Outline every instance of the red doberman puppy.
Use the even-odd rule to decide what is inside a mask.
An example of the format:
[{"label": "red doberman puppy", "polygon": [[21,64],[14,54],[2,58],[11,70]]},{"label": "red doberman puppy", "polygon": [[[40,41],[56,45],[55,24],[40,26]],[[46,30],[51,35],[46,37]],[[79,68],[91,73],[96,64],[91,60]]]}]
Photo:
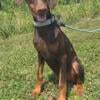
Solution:
[{"label": "red doberman puppy", "polygon": [[[38,54],[38,69],[37,80],[38,80],[35,88],[33,91],[33,96],[34,96],[38,94],[42,91],[42,87],[45,82],[43,79],[43,70],[44,62],[46,62],[50,67],[58,79],[59,81],[59,93],[58,100],[65,100],[69,98],[67,97],[68,91],[68,81],[72,81],[75,87],[76,93],[79,95],[81,95],[83,91],[83,87],[82,84],[84,81],[84,70],[82,65],[79,59],[78,58],[76,53],[71,43],[64,33],[61,31],[60,27],[52,14],[51,15],[50,8],[54,7],[56,3],[56,0],[26,0],[27,3],[32,13],[33,18],[35,23],[34,22],[35,28],[34,38],[33,42]],[[16,0],[17,3],[21,3],[21,0]]]}]

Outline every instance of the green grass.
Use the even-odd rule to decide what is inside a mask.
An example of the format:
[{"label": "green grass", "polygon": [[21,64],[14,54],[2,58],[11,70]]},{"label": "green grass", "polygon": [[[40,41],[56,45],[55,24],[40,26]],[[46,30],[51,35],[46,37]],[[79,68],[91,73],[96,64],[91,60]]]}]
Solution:
[{"label": "green grass", "polygon": [[[28,33],[32,31],[33,27],[33,20],[30,12],[27,5],[24,0],[23,4],[19,6],[16,6],[15,1],[16,0],[3,0],[1,1],[2,7],[2,9],[0,11],[0,37],[2,36],[3,38],[7,38],[16,34]],[[55,16],[56,16],[58,20],[59,19],[67,23],[68,24],[76,23],[80,21],[81,19],[94,18],[98,16],[100,16],[100,0],[79,0],[82,2],[78,3],[75,3],[76,0],[66,0],[71,2],[69,4],[65,4],[65,0],[58,0],[60,1],[53,11]]]},{"label": "green grass", "polygon": [[[33,37],[33,33],[30,33],[26,34],[16,35],[5,40],[4,40],[0,38],[0,100],[48,100],[48,97],[51,95],[57,97],[58,93],[58,85],[53,83],[52,71],[51,71],[47,65],[45,65],[44,70],[44,77],[47,81],[48,79],[48,84],[45,84],[44,89],[40,96],[32,97],[31,94],[32,90],[35,86],[36,81],[37,65],[37,56],[36,51],[33,46],[32,41]],[[80,97],[77,97],[72,90],[69,94],[69,100],[100,100],[100,34],[99,32],[95,33],[84,33],[74,32],[70,30],[64,29],[63,30],[70,39],[73,44],[74,47],[84,66],[85,70],[85,81],[84,85],[85,89],[85,93],[84,96]],[[94,26],[92,22],[88,24],[78,24],[77,27],[83,27],[81,28],[88,27],[87,28],[91,25],[92,28],[96,27],[98,25],[94,23]],[[100,28],[100,23],[99,26]]]}]

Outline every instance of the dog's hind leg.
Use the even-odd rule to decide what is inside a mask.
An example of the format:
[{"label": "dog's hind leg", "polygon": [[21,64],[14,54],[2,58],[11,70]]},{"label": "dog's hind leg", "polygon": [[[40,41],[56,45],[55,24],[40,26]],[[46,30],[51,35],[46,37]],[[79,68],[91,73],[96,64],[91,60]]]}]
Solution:
[{"label": "dog's hind leg", "polygon": [[82,85],[84,81],[84,70],[82,65],[79,60],[75,60],[74,62],[73,60],[72,67],[73,72],[74,84],[74,89],[76,94],[80,96],[83,95],[84,91],[83,85]]}]

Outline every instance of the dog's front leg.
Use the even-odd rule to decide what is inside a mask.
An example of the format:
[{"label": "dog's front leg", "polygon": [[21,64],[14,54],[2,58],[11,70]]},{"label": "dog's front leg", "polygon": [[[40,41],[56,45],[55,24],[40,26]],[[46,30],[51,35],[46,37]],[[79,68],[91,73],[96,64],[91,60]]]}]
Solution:
[{"label": "dog's front leg", "polygon": [[45,82],[43,79],[43,70],[44,64],[44,60],[40,54],[38,54],[38,66],[37,79],[37,83],[35,88],[32,93],[33,96],[40,94],[42,90],[42,87]]},{"label": "dog's front leg", "polygon": [[66,100],[67,99],[66,95],[67,91],[67,78],[66,77],[67,73],[66,75],[67,69],[67,55],[66,54],[62,57],[61,58],[60,62],[61,60],[60,64],[59,77],[59,95],[58,100]]}]

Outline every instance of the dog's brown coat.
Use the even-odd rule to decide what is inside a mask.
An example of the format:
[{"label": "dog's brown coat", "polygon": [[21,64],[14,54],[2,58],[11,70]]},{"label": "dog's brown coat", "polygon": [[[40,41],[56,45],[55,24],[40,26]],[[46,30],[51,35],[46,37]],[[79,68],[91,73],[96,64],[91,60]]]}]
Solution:
[{"label": "dog's brown coat", "polygon": [[[37,94],[40,94],[42,87],[42,86],[45,82],[43,79],[43,70],[44,62],[46,62],[48,64],[55,74],[59,81],[59,93],[58,100],[67,100],[66,93],[68,93],[68,81],[72,81],[74,83],[75,87],[76,93],[80,95],[82,94],[83,90],[82,84],[84,80],[84,70],[82,64],[81,64],[71,43],[69,40],[61,30],[59,26],[55,20],[55,22],[47,26],[39,27],[35,27],[35,30],[33,42],[38,54],[38,72],[37,77],[38,81],[36,86],[34,90],[33,91],[33,96]],[[54,5],[53,0],[48,0],[44,2],[43,0],[26,0],[29,2],[27,2],[32,13],[34,19],[36,22],[36,16],[35,14],[41,11],[41,14],[43,9],[43,12],[45,8],[47,14],[51,15],[49,7],[50,9],[50,3],[48,6],[48,2],[52,2],[52,6]],[[41,6],[39,4],[40,2]],[[34,1],[35,3],[32,2]],[[18,0],[17,1],[18,3]]]}]

